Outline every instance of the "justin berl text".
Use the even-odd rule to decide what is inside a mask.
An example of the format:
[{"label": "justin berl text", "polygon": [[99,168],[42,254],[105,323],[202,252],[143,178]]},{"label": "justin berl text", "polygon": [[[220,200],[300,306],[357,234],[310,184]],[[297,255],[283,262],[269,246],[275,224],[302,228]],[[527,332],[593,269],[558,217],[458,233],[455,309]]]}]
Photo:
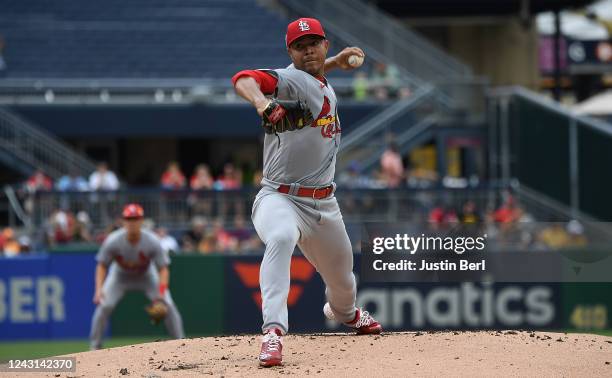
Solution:
[{"label": "justin berl text", "polygon": [[461,259],[456,262],[445,260],[433,262],[421,260],[420,265],[415,261],[401,260],[398,262],[384,262],[381,260],[375,260],[373,263],[374,270],[379,271],[458,271],[485,271],[486,269],[485,260],[483,259],[479,262],[471,262],[465,259]]}]

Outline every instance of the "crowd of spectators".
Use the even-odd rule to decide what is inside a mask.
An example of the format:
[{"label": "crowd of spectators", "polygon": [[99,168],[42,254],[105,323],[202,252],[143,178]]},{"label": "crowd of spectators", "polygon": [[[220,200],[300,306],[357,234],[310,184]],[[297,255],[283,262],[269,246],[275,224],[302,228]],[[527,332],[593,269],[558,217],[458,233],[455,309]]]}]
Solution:
[{"label": "crowd of spectators", "polygon": [[[166,202],[176,201],[186,203],[189,209],[187,216],[192,218],[191,227],[189,231],[161,226],[156,228],[150,227],[159,237],[166,249],[175,253],[182,251],[204,253],[229,251],[239,253],[259,247],[259,240],[250,223],[245,221],[246,209],[242,193],[238,192],[232,195],[231,191],[242,190],[244,177],[242,171],[229,162],[224,164],[219,175],[213,176],[210,167],[205,164],[197,164],[189,181],[177,161],[170,161],[159,179],[159,187],[166,192],[162,195]],[[53,197],[35,196],[43,192],[60,192],[55,207],[44,207],[52,208],[44,220],[43,234],[41,244],[50,248],[60,248],[77,243],[100,244],[111,231],[121,227],[121,220],[115,218],[113,203],[118,197],[112,195],[113,191],[120,190],[121,184],[116,174],[108,168],[107,163],[101,162],[87,179],[73,171],[61,177],[55,182],[41,170],[35,171],[23,184],[20,191],[23,196],[25,208],[28,214],[33,214],[33,208],[36,202],[39,207],[48,205]],[[90,213],[99,221],[102,210],[106,211],[110,221],[104,228],[92,221]],[[259,170],[254,172],[252,185],[258,187],[263,173]],[[77,202],[66,192],[83,192],[88,193]],[[162,214],[169,216],[173,209],[164,207]],[[227,194],[216,198],[213,193],[226,190]],[[107,208],[101,209],[102,201]],[[8,238],[9,251],[12,244]]]},{"label": "crowd of spectators", "polygon": [[[121,183],[115,172],[109,169],[107,163],[101,161],[87,179],[76,172],[72,171],[61,177],[55,182],[40,169],[36,170],[22,185],[20,192],[25,197],[31,197],[37,193],[54,191],[63,192],[107,192],[118,191],[121,187]],[[177,161],[171,161],[161,176],[159,182],[160,188],[169,191],[179,191],[188,190],[192,191],[225,190],[237,190],[243,188],[243,176],[242,171],[229,162],[224,164],[222,172],[214,179],[209,165],[203,164],[197,165],[192,175],[188,181]],[[195,194],[189,197],[189,201],[195,204],[199,196]],[[261,181],[261,171],[257,171],[254,180]],[[31,204],[27,210],[31,213]]]},{"label": "crowd of spectators", "polygon": [[442,231],[468,235],[475,234],[479,236],[487,235],[489,245],[493,250],[516,251],[547,251],[566,248],[579,248],[584,247],[588,244],[589,240],[585,227],[577,220],[562,221],[558,219],[547,221],[538,220],[535,216],[531,214],[508,192],[504,192],[502,202],[496,207],[484,206],[488,202],[483,200],[480,205],[475,201],[470,199],[462,203],[444,205],[436,204],[427,213],[427,230],[432,231]]},{"label": "crowd of spectators", "polygon": [[[61,177],[55,182],[40,169],[36,170],[26,181],[23,186],[24,192],[30,194],[42,191],[78,191],[82,192],[93,191],[115,191],[120,189],[121,184],[116,174],[108,168],[107,162],[100,162],[94,172],[86,179],[75,172],[71,172]],[[166,190],[233,190],[242,188],[242,172],[231,163],[224,164],[222,173],[215,179],[212,175],[209,166],[205,164],[201,164],[196,167],[189,181],[176,161],[171,161],[161,176],[159,186]]]},{"label": "crowd of spectators", "polygon": [[53,190],[65,192],[70,191],[77,191],[81,192],[92,191],[112,191],[120,189],[120,183],[115,173],[108,169],[106,162],[100,162],[97,166],[95,171],[91,173],[88,179],[73,171],[62,176],[55,182],[41,170],[37,169],[26,181],[23,186],[23,192],[29,195],[39,192],[51,191]]},{"label": "crowd of spectators", "polygon": [[[178,162],[171,161],[159,178],[159,186],[167,195],[166,199],[175,199],[189,210],[181,227],[166,218],[152,215],[160,224],[157,228],[150,224],[149,228],[157,234],[165,249],[173,253],[244,253],[261,250],[262,245],[248,217],[249,201],[245,199],[243,192],[234,192],[244,187],[259,187],[262,175],[260,170],[254,172],[252,181],[245,184],[242,171],[230,163],[225,163],[216,177],[206,163],[197,165],[190,176],[185,175]],[[478,200],[451,201],[449,205],[417,199],[410,200],[422,204],[409,209],[432,230],[441,230],[459,225],[477,225],[500,244],[507,243],[518,248],[549,249],[584,245],[587,241],[583,226],[576,221],[543,226],[536,229],[527,225],[535,220],[517,202],[512,195],[505,195],[503,201],[495,208],[486,207]],[[102,227],[91,219],[100,219],[95,207],[74,206],[67,196],[59,195],[59,206],[49,213],[44,224],[43,246],[51,248],[59,248],[77,243],[99,245],[112,230],[121,227],[121,222],[112,211],[107,225]],[[379,167],[373,175],[365,175],[360,164],[355,161],[350,163],[348,168],[338,175],[338,185],[347,189],[393,189],[411,187],[424,187],[423,180],[440,183],[434,173],[417,175],[407,170],[396,145],[391,142],[381,155]],[[120,189],[120,181],[105,163],[100,163],[88,179],[71,172],[54,182],[39,169],[23,184],[23,191],[28,194],[54,190],[60,192],[89,192],[85,197],[91,203],[96,201],[93,192],[112,191]],[[383,207],[374,196],[349,193],[343,194],[339,201],[345,215],[349,217],[372,213]],[[13,230],[6,229],[0,237],[0,252],[8,257],[32,248],[32,241],[25,236],[19,239]],[[406,206],[404,198],[389,196],[387,206],[394,207]],[[213,196],[220,191],[228,191],[220,197]]]},{"label": "crowd of spectators", "polygon": [[180,166],[176,161],[170,162],[160,178],[160,187],[166,190],[183,190],[187,189],[196,190],[232,190],[241,189],[243,184],[243,175],[241,170],[236,168],[233,163],[229,162],[225,163],[221,172],[215,179],[211,173],[210,167],[205,164],[200,164],[196,166],[192,175],[188,181]]},{"label": "crowd of spectators", "polygon": [[50,247],[54,247],[62,244],[73,243],[84,243],[96,241],[96,234],[93,233],[93,226],[88,213],[82,210],[75,214],[70,210],[61,208],[54,210],[47,220],[45,226],[46,236],[45,243]]},{"label": "crowd of spectators", "polygon": [[193,218],[190,229],[182,235],[181,242],[181,249],[185,252],[193,252],[203,254],[207,254],[221,252],[244,253],[251,251],[259,251],[262,247],[261,242],[254,229],[246,223],[245,219],[239,216],[234,218],[233,226],[227,227],[222,219],[218,218],[211,221],[204,217],[197,216]]}]

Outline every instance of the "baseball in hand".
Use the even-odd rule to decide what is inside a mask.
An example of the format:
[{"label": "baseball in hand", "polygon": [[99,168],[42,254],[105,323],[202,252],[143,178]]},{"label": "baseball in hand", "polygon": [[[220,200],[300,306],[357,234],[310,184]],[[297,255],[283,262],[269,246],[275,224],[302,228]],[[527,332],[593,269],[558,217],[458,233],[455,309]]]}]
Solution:
[{"label": "baseball in hand", "polygon": [[357,55],[351,55],[350,57],[349,55],[348,61],[349,65],[353,67],[358,67],[362,65],[364,60],[364,57]]}]

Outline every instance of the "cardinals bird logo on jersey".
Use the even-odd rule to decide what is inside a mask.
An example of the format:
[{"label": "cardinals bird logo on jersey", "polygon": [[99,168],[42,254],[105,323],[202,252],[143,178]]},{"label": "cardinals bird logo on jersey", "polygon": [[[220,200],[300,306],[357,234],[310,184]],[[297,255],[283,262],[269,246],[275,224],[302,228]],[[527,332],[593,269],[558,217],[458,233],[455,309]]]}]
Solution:
[{"label": "cardinals bird logo on jersey", "polygon": [[317,117],[313,122],[312,127],[321,127],[321,135],[325,138],[332,138],[336,134],[341,132],[341,128],[337,121],[336,115],[330,114],[331,108],[330,101],[328,97],[324,95],[324,99],[321,111]]},{"label": "cardinals bird logo on jersey", "polygon": [[150,258],[145,255],[143,251],[138,251],[138,259],[134,261],[130,261],[126,259],[120,255],[116,255],[115,258],[116,261],[123,269],[134,272],[143,272],[147,270],[149,266],[150,262]]}]

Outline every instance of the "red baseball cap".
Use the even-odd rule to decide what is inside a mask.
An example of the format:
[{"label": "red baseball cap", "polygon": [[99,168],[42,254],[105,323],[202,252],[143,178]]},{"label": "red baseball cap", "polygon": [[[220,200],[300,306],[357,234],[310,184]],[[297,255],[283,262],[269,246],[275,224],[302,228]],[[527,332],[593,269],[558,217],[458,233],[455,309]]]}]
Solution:
[{"label": "red baseball cap", "polygon": [[144,212],[143,208],[139,204],[133,203],[129,204],[127,204],[124,208],[122,212],[122,217],[125,219],[134,219],[143,218],[144,216]]},{"label": "red baseball cap", "polygon": [[288,25],[285,40],[286,38],[286,46],[288,47],[297,39],[303,36],[308,35],[316,35],[321,37],[326,38],[325,33],[321,24],[317,19],[311,18],[301,18],[292,22]]}]

